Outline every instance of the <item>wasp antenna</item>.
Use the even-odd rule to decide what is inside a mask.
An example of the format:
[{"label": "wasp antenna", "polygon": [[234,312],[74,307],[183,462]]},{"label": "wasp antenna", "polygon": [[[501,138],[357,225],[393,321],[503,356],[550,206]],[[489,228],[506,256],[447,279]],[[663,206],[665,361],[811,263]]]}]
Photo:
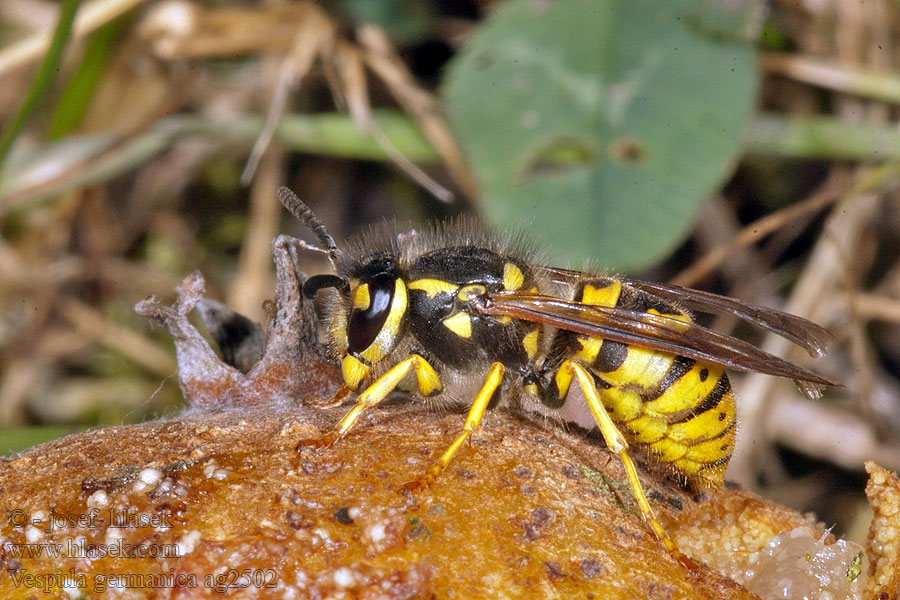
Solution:
[{"label": "wasp antenna", "polygon": [[278,197],[283,206],[289,210],[295,217],[303,223],[317,236],[322,249],[328,253],[331,263],[336,269],[343,264],[343,254],[336,244],[333,238],[328,232],[324,224],[317,218],[309,207],[290,189],[286,187],[280,187],[278,191]]}]

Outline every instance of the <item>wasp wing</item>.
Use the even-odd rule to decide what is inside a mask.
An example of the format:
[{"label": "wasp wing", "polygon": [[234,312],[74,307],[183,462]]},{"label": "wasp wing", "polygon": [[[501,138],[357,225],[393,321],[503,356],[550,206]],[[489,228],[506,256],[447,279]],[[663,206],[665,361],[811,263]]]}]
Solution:
[{"label": "wasp wing", "polygon": [[834,337],[828,330],[809,320],[778,310],[746,302],[733,298],[682,286],[666,285],[626,279],[625,283],[633,287],[692,310],[713,314],[721,314],[734,315],[749,323],[771,331],[789,340],[803,348],[813,356],[823,356],[827,345],[833,341]]},{"label": "wasp wing", "polygon": [[775,356],[743,340],[723,334],[702,326],[663,315],[621,308],[584,304],[528,292],[500,292],[483,298],[475,305],[484,315],[505,316],[544,324],[571,332],[670,353],[724,366],[736,370],[761,373],[795,380],[807,396],[814,397],[820,395],[819,385],[841,385],[816,373]]},{"label": "wasp wing", "polygon": [[[752,325],[768,330],[787,339],[803,348],[812,356],[824,356],[826,346],[834,340],[834,336],[826,329],[813,322],[789,313],[712,293],[680,286],[662,284],[630,279],[618,279],[625,285],[650,294],[687,310],[713,314],[733,315]],[[574,271],[553,267],[542,267],[558,283],[571,283],[584,279],[584,274]]]}]

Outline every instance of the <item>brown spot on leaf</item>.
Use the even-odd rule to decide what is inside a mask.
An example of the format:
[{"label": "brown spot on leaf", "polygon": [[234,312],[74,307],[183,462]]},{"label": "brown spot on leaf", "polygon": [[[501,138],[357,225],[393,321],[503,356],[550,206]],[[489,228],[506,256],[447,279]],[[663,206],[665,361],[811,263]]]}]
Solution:
[{"label": "brown spot on leaf", "polygon": [[648,159],[649,152],[645,144],[636,138],[630,137],[620,137],[610,142],[607,148],[607,155],[611,161],[620,164],[635,164],[644,162]]}]

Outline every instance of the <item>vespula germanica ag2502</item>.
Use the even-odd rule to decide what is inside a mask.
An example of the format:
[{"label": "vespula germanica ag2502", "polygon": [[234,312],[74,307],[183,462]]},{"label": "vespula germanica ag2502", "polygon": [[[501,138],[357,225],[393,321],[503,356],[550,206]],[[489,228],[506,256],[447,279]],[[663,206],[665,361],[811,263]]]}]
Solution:
[{"label": "vespula germanica ag2502", "polygon": [[399,386],[410,386],[419,396],[461,402],[471,406],[460,434],[424,475],[404,487],[411,490],[430,484],[449,463],[492,404],[517,404],[528,397],[553,410],[574,399],[585,402],[610,450],[621,459],[644,519],[671,553],[681,556],[655,517],[628,452],[633,450],[668,467],[685,485],[712,491],[722,485],[736,437],[736,403],[725,368],[757,372],[794,379],[808,396],[817,396],[821,386],[837,384],[811,371],[767,353],[744,341],[695,324],[688,310],[730,314],[786,337],[814,354],[821,354],[830,334],[820,326],[790,314],[702,291],[540,266],[520,244],[490,234],[470,222],[440,225],[402,234],[385,227],[338,246],[322,223],[288,188],[279,189],[279,200],[313,232],[336,272],[311,276],[303,286],[304,296],[317,300],[329,350],[342,369],[344,384],[337,397],[360,391],[355,404],[333,431],[311,444],[328,446],[346,434],[365,410],[378,404]]}]

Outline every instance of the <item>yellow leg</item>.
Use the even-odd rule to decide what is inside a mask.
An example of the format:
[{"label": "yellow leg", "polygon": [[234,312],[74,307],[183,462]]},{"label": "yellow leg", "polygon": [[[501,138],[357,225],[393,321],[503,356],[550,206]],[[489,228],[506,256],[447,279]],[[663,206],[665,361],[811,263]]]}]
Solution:
[{"label": "yellow leg", "polygon": [[347,385],[343,385],[329,398],[324,400],[312,399],[308,403],[318,408],[331,408],[340,405],[352,391]]},{"label": "yellow leg", "polygon": [[496,390],[501,385],[505,370],[503,363],[495,362],[491,367],[483,385],[476,397],[466,419],[462,432],[429,470],[421,478],[403,485],[403,489],[411,491],[429,486],[441,472],[450,462],[455,454],[480,422],[487,407]]},{"label": "yellow leg", "polygon": [[693,562],[681,553],[666,533],[656,518],[639,481],[636,469],[627,452],[628,442],[612,421],[603,405],[592,376],[582,365],[571,360],[566,360],[559,370],[565,369],[572,373],[578,381],[589,408],[610,450],[617,454],[624,464],[627,476],[643,516],[665,548],[682,563],[689,566]]},{"label": "yellow leg", "polygon": [[408,357],[387,371],[360,394],[355,405],[342,419],[335,429],[317,440],[301,445],[310,445],[316,447],[322,447],[330,445],[347,433],[364,410],[383,401],[392,390],[401,382],[411,369],[415,371],[420,392],[424,395],[433,395],[441,390],[441,384],[439,376],[432,366],[421,355],[413,354]]}]

